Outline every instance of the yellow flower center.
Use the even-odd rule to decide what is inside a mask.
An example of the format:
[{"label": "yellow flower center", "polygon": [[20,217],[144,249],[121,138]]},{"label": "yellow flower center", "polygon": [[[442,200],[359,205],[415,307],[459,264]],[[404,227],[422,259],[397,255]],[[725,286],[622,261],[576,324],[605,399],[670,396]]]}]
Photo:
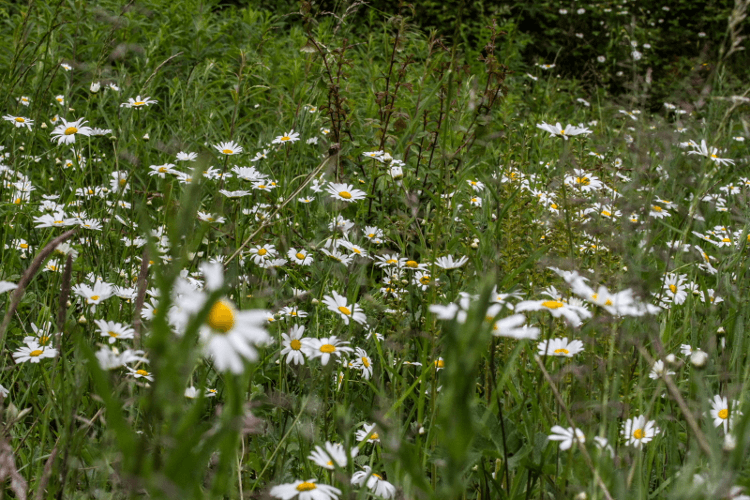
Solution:
[{"label": "yellow flower center", "polygon": [[558,209],[558,206],[557,205],[553,203],[553,204],[550,205],[552,209],[556,209],[554,210]]},{"label": "yellow flower center", "polygon": [[728,409],[723,409],[718,412],[718,416],[722,419],[727,419],[729,415],[729,413]]},{"label": "yellow flower center", "polygon": [[112,331],[108,331],[108,335],[111,337],[116,338],[119,336],[116,332]]},{"label": "yellow flower center", "polygon": [[265,189],[266,187],[267,186],[262,184],[257,187],[260,189]]},{"label": "yellow flower center", "polygon": [[29,353],[29,356],[33,357],[37,357],[43,354],[43,350],[34,350]]},{"label": "yellow flower center", "polygon": [[58,97],[55,99],[59,102],[63,102],[64,99],[62,97]]},{"label": "yellow flower center", "polygon": [[304,260],[306,256],[303,253],[299,252],[295,254],[295,257],[300,260]]},{"label": "yellow flower center", "polygon": [[576,182],[583,185],[588,185],[590,184],[590,180],[586,177],[578,177],[577,179],[576,177]]},{"label": "yellow flower center", "polygon": [[340,306],[339,308],[338,306],[338,310],[345,315],[347,315],[347,316],[352,314],[350,309],[344,306]]},{"label": "yellow flower center", "polygon": [[345,191],[341,191],[337,194],[339,194],[339,196],[345,199],[351,199],[352,197],[352,196],[349,192]]},{"label": "yellow flower center", "polygon": [[22,243],[18,246],[20,246],[20,248],[24,249],[28,249],[29,247],[29,245],[25,243]]},{"label": "yellow flower center", "polygon": [[133,106],[141,106],[145,105],[145,102],[143,101],[138,101],[133,103]]},{"label": "yellow flower center", "polygon": [[296,339],[293,339],[290,343],[290,345],[291,349],[296,350],[300,350],[302,345],[300,340]]},{"label": "yellow flower center", "polygon": [[444,361],[441,359],[439,359],[434,362],[434,363],[437,368],[444,368]]},{"label": "yellow flower center", "polygon": [[602,215],[607,217],[611,217],[612,213],[606,210],[603,210],[601,213]]},{"label": "yellow flower center", "polygon": [[377,478],[377,479],[381,480],[383,479],[381,475],[374,473],[372,473],[372,476]]},{"label": "yellow flower center", "polygon": [[644,438],[645,437],[645,433],[644,432],[642,429],[637,429],[633,432],[633,436],[634,438],[639,440]]},{"label": "yellow flower center", "polygon": [[724,238],[723,237],[722,242],[728,243],[731,242],[731,239],[729,238]]},{"label": "yellow flower center", "polygon": [[222,333],[226,333],[232,329],[234,325],[234,312],[228,303],[223,300],[218,301],[212,306],[208,316],[207,323],[212,329]]},{"label": "yellow flower center", "polygon": [[329,460],[326,464],[327,466],[331,467],[333,466],[333,462]]},{"label": "yellow flower center", "polygon": [[260,248],[262,249],[259,249],[257,253],[258,253],[259,256],[263,256],[267,254],[269,252],[264,248]]},{"label": "yellow flower center", "polygon": [[661,212],[662,210],[663,209],[659,206],[653,206],[652,209],[657,212]]},{"label": "yellow flower center", "polygon": [[361,254],[361,250],[360,250],[357,248],[352,248],[352,250],[354,253]]},{"label": "yellow flower center", "polygon": [[319,348],[320,352],[322,352],[328,354],[332,353],[336,351],[336,347],[334,345],[330,344],[324,344]]},{"label": "yellow flower center", "polygon": [[554,300],[547,300],[549,301],[545,301],[540,304],[544,307],[551,309],[557,309],[563,307],[564,304],[562,302]]},{"label": "yellow flower center", "polygon": [[379,437],[378,433],[374,433],[370,436],[369,440],[375,440],[379,439]]},{"label": "yellow flower center", "polygon": [[430,277],[428,276],[424,276],[419,279],[419,280],[422,285],[429,285],[430,283]]},{"label": "yellow flower center", "polygon": [[369,368],[370,367],[370,363],[368,359],[369,358],[363,357],[361,359],[365,368]]},{"label": "yellow flower center", "polygon": [[96,295],[92,295],[90,298],[90,299],[95,301],[100,299],[100,296]]},{"label": "yellow flower center", "polygon": [[[386,264],[397,264],[398,261],[395,259],[388,259],[387,261],[386,259]],[[750,236],[748,238],[750,241]]]},{"label": "yellow flower center", "polygon": [[670,284],[669,287],[670,291],[674,294],[678,293],[677,292],[677,288],[674,284]]},{"label": "yellow flower center", "polygon": [[63,224],[63,221],[61,220],[56,220],[52,223],[57,224]]},{"label": "yellow flower center", "polygon": [[419,265],[416,261],[410,260],[408,261],[407,261],[405,265],[410,268],[417,268]]},{"label": "yellow flower center", "polygon": [[554,354],[570,354],[569,350],[564,348],[559,348],[561,349],[556,349],[554,352]]},{"label": "yellow flower center", "polygon": [[21,123],[25,123],[25,119],[22,117],[17,117],[16,116],[15,121]]},{"label": "yellow flower center", "polygon": [[143,376],[148,376],[149,374],[146,370],[140,369],[138,370],[136,370],[136,374]]},{"label": "yellow flower center", "polygon": [[77,128],[73,126],[69,126],[71,127],[67,127],[64,132],[64,135],[72,135],[78,132],[78,128]]},{"label": "yellow flower center", "polygon": [[613,304],[613,302],[609,299],[608,298],[605,302],[605,305],[610,306],[614,305]]},{"label": "yellow flower center", "polygon": [[160,168],[159,166],[158,172],[161,173],[165,173],[167,172],[167,168],[163,166],[161,166]]},{"label": "yellow flower center", "polygon": [[279,140],[284,141],[288,141],[292,139],[288,136],[284,136]]}]

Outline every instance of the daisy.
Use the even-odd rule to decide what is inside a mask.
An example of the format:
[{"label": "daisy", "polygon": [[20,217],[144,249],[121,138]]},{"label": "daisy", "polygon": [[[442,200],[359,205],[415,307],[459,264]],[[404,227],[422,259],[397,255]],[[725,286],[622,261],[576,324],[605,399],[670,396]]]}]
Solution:
[{"label": "daisy", "polygon": [[706,141],[702,139],[700,146],[699,146],[693,142],[691,145],[694,149],[693,151],[689,151],[688,154],[697,154],[704,157],[708,158],[713,161],[719,165],[730,164],[734,165],[734,161],[730,159],[719,158],[717,154],[718,153],[718,149],[714,147],[707,147]]},{"label": "daisy", "polygon": [[[348,458],[346,450],[342,444],[337,443],[325,442],[325,448],[316,445],[315,449],[307,458],[322,467],[333,471],[336,467],[345,468],[348,462]],[[359,448],[355,446],[350,451],[349,455],[352,459],[358,455]]]},{"label": "daisy", "polygon": [[376,424],[364,424],[363,428],[357,431],[355,435],[356,440],[359,442],[366,440],[369,442],[380,442],[380,437],[378,433],[374,431]]},{"label": "daisy", "polygon": [[664,361],[660,360],[655,361],[649,374],[649,378],[654,380],[662,378],[668,375],[670,376],[676,373],[672,371],[669,371],[666,369]]},{"label": "daisy", "polygon": [[128,102],[124,103],[121,103],[120,107],[133,108],[139,109],[145,107],[158,102],[158,101],[149,97],[142,98],[139,94],[135,99],[131,98],[128,99]]},{"label": "daisy", "polygon": [[426,291],[431,285],[435,285],[440,281],[437,279],[433,280],[430,274],[426,271],[416,271],[412,278],[412,283],[422,290],[422,291]]},{"label": "daisy", "polygon": [[65,103],[65,99],[63,95],[57,95],[55,98],[56,102],[61,105],[64,105]]},{"label": "daisy", "polygon": [[292,262],[296,264],[301,265],[307,266],[311,265],[313,261],[313,257],[304,249],[297,249],[293,247],[288,250],[287,255]]},{"label": "daisy", "polygon": [[400,257],[398,254],[385,254],[381,256],[375,256],[376,261],[375,264],[376,266],[382,268],[391,267],[403,267],[408,259]]},{"label": "daisy", "polygon": [[673,273],[666,273],[663,285],[663,294],[662,299],[663,301],[672,302],[678,305],[684,303],[687,297],[687,293],[686,291],[687,287],[686,283],[687,277],[686,275],[677,275]]},{"label": "daisy", "polygon": [[348,304],[346,297],[339,294],[335,291],[333,291],[331,296],[327,295],[323,297],[322,302],[327,305],[332,312],[340,314],[347,326],[351,317],[356,322],[362,324],[366,323],[366,315],[362,312],[362,308],[357,303]]},{"label": "daisy", "polygon": [[33,124],[33,120],[25,117],[20,116],[4,115],[3,119],[10,122],[14,124],[16,128],[26,127],[30,131]]},{"label": "daisy", "polygon": [[291,143],[295,142],[299,140],[299,133],[295,133],[293,129],[292,130],[283,135],[276,137],[272,142],[272,144],[284,144],[288,142]]},{"label": "daisy", "polygon": [[554,318],[564,317],[571,325],[576,327],[582,324],[582,319],[590,318],[593,314],[584,307],[570,304],[554,299],[552,300],[543,300],[533,301],[529,300],[519,302],[515,307],[516,312],[531,311],[548,311]]},{"label": "daisy", "polygon": [[[518,339],[537,339],[540,333],[540,329],[536,327],[532,327],[525,325],[526,317],[521,314],[515,314],[494,322],[492,330],[492,334],[496,336],[513,338]],[[495,305],[502,307],[499,303]]]},{"label": "daisy", "polygon": [[[255,346],[266,344],[271,340],[264,326],[269,312],[261,310],[239,311],[226,296],[213,303],[210,308],[204,324],[200,327],[200,337],[203,344],[204,355],[212,359],[217,370],[221,372],[230,371],[235,374],[241,374],[244,369],[243,360],[255,361],[258,356]],[[222,288],[224,281],[222,263],[202,263],[201,270],[206,282],[206,291],[213,292]],[[191,292],[186,290],[182,306],[187,315],[193,316],[204,309],[208,296],[205,292]]]},{"label": "daisy", "polygon": [[373,366],[372,359],[368,357],[367,353],[361,348],[357,347],[355,350],[355,360],[349,365],[353,368],[361,370],[363,376],[367,381],[371,378],[373,371]]},{"label": "daisy", "polygon": [[480,192],[484,190],[485,186],[486,185],[482,182],[478,180],[467,180],[468,185],[476,192]]},{"label": "daisy", "polygon": [[135,330],[126,325],[112,321],[100,320],[93,321],[100,330],[100,335],[108,339],[109,343],[112,344],[121,339],[130,339],[134,338]]},{"label": "daisy", "polygon": [[451,255],[443,257],[436,258],[435,264],[439,267],[446,270],[459,268],[466,264],[469,260],[467,256],[461,256],[460,259],[454,260],[454,257]]},{"label": "daisy", "polygon": [[286,355],[286,363],[289,364],[293,363],[298,365],[305,363],[305,355],[309,353],[308,340],[309,339],[303,338],[305,327],[300,325],[295,325],[290,329],[289,334],[282,333],[282,344],[283,348],[280,353],[281,356]]},{"label": "daisy", "polygon": [[660,219],[666,217],[670,217],[671,215],[667,210],[658,205],[652,205],[649,210],[649,216],[654,217]]},{"label": "daisy", "polygon": [[321,251],[321,252],[334,260],[347,266],[353,262],[353,256],[344,254],[336,250],[330,251],[324,248]]},{"label": "daisy", "polygon": [[199,211],[197,213],[198,218],[202,221],[211,223],[220,224],[224,223],[227,220],[222,216],[220,216]]},{"label": "daisy", "polygon": [[130,375],[137,379],[143,378],[149,381],[153,382],[153,374],[145,369],[136,369],[126,366],[125,368],[127,369]]},{"label": "daisy", "polygon": [[326,366],[332,355],[340,359],[342,353],[348,353],[352,351],[351,347],[347,347],[348,342],[338,340],[337,336],[331,336],[318,339],[309,339],[308,344],[308,356],[312,359],[321,358],[321,365]]},{"label": "daisy", "polygon": [[309,479],[307,480],[297,480],[292,483],[279,485],[272,487],[269,493],[273,497],[283,500],[290,500],[294,498],[301,500],[337,500],[342,491],[332,486],[316,483],[317,479]]},{"label": "daisy", "polygon": [[547,440],[554,441],[560,441],[559,449],[564,451],[569,449],[576,443],[584,444],[586,440],[584,433],[578,428],[573,429],[572,427],[564,428],[558,425],[554,425],[551,429],[552,434],[548,436]]},{"label": "daisy", "polygon": [[41,346],[36,340],[27,341],[25,346],[21,347],[16,351],[12,355],[16,363],[18,364],[26,362],[39,363],[42,358],[54,358],[57,354],[57,350],[53,348]]},{"label": "daisy", "polygon": [[544,122],[541,124],[537,124],[536,127],[548,132],[554,136],[558,136],[567,140],[569,136],[573,136],[592,133],[592,131],[584,127],[578,127],[568,124],[567,127],[562,127],[558,121],[554,126],[545,122]]},{"label": "daisy", "polygon": [[629,419],[625,422],[621,434],[626,440],[626,444],[638,448],[652,440],[656,435],[660,433],[660,429],[655,426],[655,421],[649,421],[647,422],[644,416],[637,416],[639,417]]},{"label": "daisy", "polygon": [[252,258],[255,264],[259,264],[268,259],[275,258],[278,254],[277,250],[275,249],[275,245],[266,244],[262,246],[257,246],[248,250],[253,256]]},{"label": "daisy", "polygon": [[282,316],[293,318],[304,318],[308,316],[307,312],[299,310],[296,306],[284,306],[279,312]]},{"label": "daisy", "polygon": [[548,343],[547,339],[539,342],[537,346],[539,356],[558,356],[571,358],[584,350],[583,343],[579,340],[568,341],[567,337],[562,338],[550,339]]},{"label": "daisy", "polygon": [[371,468],[368,466],[363,466],[364,470],[356,472],[352,475],[351,484],[360,486],[366,483],[368,489],[369,489],[377,496],[387,499],[392,499],[396,493],[396,487],[392,484],[382,478],[379,474],[373,473]]},{"label": "daisy", "polygon": [[727,433],[733,426],[735,417],[743,414],[737,408],[738,404],[734,400],[730,406],[727,399],[728,398],[715,395],[712,401],[710,400],[712,407],[710,411],[710,415],[716,428],[723,425],[724,432]]},{"label": "daisy", "polygon": [[176,160],[179,161],[194,161],[198,158],[198,154],[194,152],[187,152],[189,153],[182,152],[178,152],[176,156]]},{"label": "daisy", "polygon": [[95,281],[93,288],[85,284],[79,284],[72,287],[72,291],[77,295],[84,298],[86,300],[86,304],[91,305],[93,309],[99,304],[113,295],[114,291],[110,284],[100,281]]},{"label": "daisy", "polygon": [[364,236],[374,244],[382,244],[383,242],[384,234],[382,229],[372,226],[366,226],[364,232]]},{"label": "daisy", "polygon": [[352,202],[366,198],[366,193],[363,191],[358,189],[354,189],[353,186],[341,183],[328,183],[327,189],[332,196],[334,198],[341,201]]},{"label": "daisy", "polygon": [[92,128],[83,125],[88,122],[83,118],[69,122],[63,118],[60,119],[62,123],[53,129],[52,133],[53,139],[57,139],[58,145],[65,144],[74,144],[76,139],[76,135],[89,136],[92,134]]},{"label": "daisy", "polygon": [[363,156],[381,161],[382,161],[381,158],[385,152],[381,151],[374,151],[370,152],[362,152]]},{"label": "daisy", "polygon": [[19,103],[25,106],[29,106],[30,104],[30,99],[26,96],[21,96],[20,98],[16,98]]},{"label": "daisy", "polygon": [[235,155],[239,154],[243,152],[243,148],[233,141],[227,142],[221,142],[213,147],[222,154],[228,156]]},{"label": "daisy", "polygon": [[365,258],[370,258],[366,250],[358,245],[352,243],[346,240],[339,240],[338,242],[339,246],[343,247],[350,251],[354,255]]}]

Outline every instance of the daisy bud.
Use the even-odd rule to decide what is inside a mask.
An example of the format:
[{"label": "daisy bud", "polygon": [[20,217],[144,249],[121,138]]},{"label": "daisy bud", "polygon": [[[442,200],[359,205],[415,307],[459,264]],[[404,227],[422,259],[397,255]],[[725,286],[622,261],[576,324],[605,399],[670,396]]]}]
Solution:
[{"label": "daisy bud", "polygon": [[90,92],[95,93],[97,93],[100,89],[101,88],[101,84],[98,82],[92,82],[90,86]]},{"label": "daisy bud", "polygon": [[423,426],[420,426],[418,432],[421,436],[422,435],[425,433],[425,430]]},{"label": "daisy bud", "polygon": [[148,141],[150,138],[148,133],[147,133],[143,136],[143,140]]},{"label": "daisy bud", "polygon": [[736,438],[731,434],[726,434],[724,438],[723,445],[723,450],[727,452],[729,452],[733,451],[736,447]]},{"label": "daisy bud", "polygon": [[725,329],[723,327],[719,327],[717,331],[717,334],[723,334],[725,333]]},{"label": "daisy bud", "polygon": [[583,492],[578,493],[574,498],[576,499],[574,500],[587,500],[587,498],[588,498],[586,493],[582,491]]},{"label": "daisy bud", "polygon": [[690,355],[690,360],[694,367],[699,368],[703,368],[707,362],[708,356],[706,353],[700,350],[696,350]]},{"label": "daisy bud", "polygon": [[665,358],[665,360],[668,362],[666,363],[675,364],[676,362],[676,356],[673,354],[668,354]]},{"label": "daisy bud", "polygon": [[41,128],[45,129],[47,128],[47,124],[43,122],[42,122],[40,126]]},{"label": "daisy bud", "polygon": [[84,315],[81,315],[78,321],[79,324],[86,324],[87,322],[87,321]]},{"label": "daisy bud", "polygon": [[319,300],[315,298],[313,298],[312,301],[312,303],[316,305],[319,304]]}]

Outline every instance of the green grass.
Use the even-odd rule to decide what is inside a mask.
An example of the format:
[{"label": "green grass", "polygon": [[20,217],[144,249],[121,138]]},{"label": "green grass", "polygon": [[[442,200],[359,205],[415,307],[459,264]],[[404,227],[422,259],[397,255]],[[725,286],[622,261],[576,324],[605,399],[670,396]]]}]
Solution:
[{"label": "green grass", "polygon": [[[2,279],[28,286],[4,294],[7,328],[0,333],[0,384],[10,392],[2,401],[1,456],[5,494],[19,498],[266,498],[273,487],[312,478],[341,490],[340,498],[378,497],[350,480],[367,466],[397,488],[397,498],[722,498],[731,486],[749,486],[747,459],[747,319],[748,173],[743,110],[726,97],[739,94],[719,64],[710,78],[711,90],[683,116],[667,108],[649,114],[647,87],[617,98],[523,62],[513,33],[486,40],[497,50],[447,47],[400,16],[385,22],[370,13],[374,28],[365,36],[330,16],[277,17],[254,9],[221,8],[214,2],[73,2],[4,7],[0,86],[7,115],[34,120],[30,131],[3,120],[3,186],[0,191]],[[640,303],[659,304],[669,289],[665,273],[685,274],[686,300],[638,317],[614,316],[590,297],[581,300],[551,266],[580,273],[595,291],[603,284],[613,293],[630,288]],[[538,300],[585,307],[578,327],[543,310],[524,312],[526,324],[539,329],[539,340],[493,336],[490,315],[499,320],[514,314],[513,308],[493,306],[493,287],[513,304]],[[292,364],[281,354],[283,337],[297,324],[309,340],[334,336],[367,353]],[[224,330],[249,334],[256,357],[233,370],[205,352],[207,342],[226,338]],[[60,146],[52,136],[57,117],[70,121],[80,118],[107,132]],[[306,457],[328,440],[358,452],[331,472]],[[620,435],[626,421],[643,414],[661,431],[639,449]],[[709,415],[715,394],[732,400],[734,449]],[[538,354],[538,341],[564,337],[581,341],[584,350],[571,357]],[[126,289],[92,307],[75,291],[98,280]],[[548,439],[554,425],[579,428],[587,437],[568,451]],[[57,353],[36,363],[14,361],[27,336],[42,336],[40,351]],[[592,133],[561,139],[536,127],[543,122],[586,125]],[[348,312],[362,310],[365,322],[347,321],[323,302],[335,292],[345,297]],[[135,331],[110,345],[94,321],[116,321]],[[704,140],[735,165],[721,165],[679,143]],[[129,349],[148,359],[107,370],[100,359]],[[440,320],[430,306],[454,303],[466,310],[462,321]],[[57,203],[72,223],[63,227],[36,227]],[[373,257],[389,254],[410,262],[391,275]],[[335,191],[366,193],[360,201],[333,199],[326,183],[350,184]],[[680,352],[683,343],[708,354],[701,368]],[[310,253],[312,265],[297,265],[287,253],[290,247]],[[244,152],[227,157],[213,146],[234,140]],[[357,441],[356,433],[372,423],[380,441]],[[668,376],[648,377],[654,360],[667,360]],[[285,263],[263,268],[272,253],[257,253],[272,244]],[[258,183],[238,178],[234,167],[255,167]],[[337,246],[348,266],[327,255],[345,236],[357,247]],[[457,269],[441,269],[438,257],[468,258]],[[50,242],[71,228],[70,252]],[[138,109],[120,106],[132,97],[158,101]],[[243,327],[241,311],[270,311]],[[379,161],[363,154],[383,150],[396,160]],[[338,216],[352,223],[345,231],[330,226]],[[294,129],[301,140],[272,143]],[[177,161],[177,152],[196,152],[195,161]],[[632,82],[640,82],[645,68],[633,65]],[[149,167],[172,164],[162,178]],[[605,438],[612,449],[596,447],[593,437]],[[233,306],[233,325],[219,304]],[[206,261],[223,263],[203,275]],[[389,173],[400,160],[403,177]],[[588,191],[597,177],[606,187]],[[219,267],[225,279],[210,284]],[[133,376],[144,369],[154,381]],[[657,218],[654,205],[671,215]],[[248,191],[230,198],[221,191]],[[199,397],[184,397],[189,386]]]}]

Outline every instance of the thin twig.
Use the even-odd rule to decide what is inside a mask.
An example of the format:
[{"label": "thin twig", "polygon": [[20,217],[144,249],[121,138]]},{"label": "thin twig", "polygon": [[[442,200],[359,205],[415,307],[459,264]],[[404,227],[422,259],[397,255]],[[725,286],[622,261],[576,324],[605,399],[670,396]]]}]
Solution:
[{"label": "thin twig", "polygon": [[[556,387],[552,379],[543,364],[539,356],[535,354],[534,358],[541,370],[544,377],[547,381],[558,403],[563,410],[569,423],[573,428],[574,437],[577,435],[576,431],[578,430],[573,420],[568,408]],[[598,473],[588,452],[584,446],[580,446],[579,449],[584,458],[584,460],[591,471],[596,482],[602,490],[605,497],[609,500],[614,500]]]},{"label": "thin twig", "polygon": [[67,303],[71,287],[70,286],[72,271],[72,266],[73,256],[71,252],[67,257],[62,279],[60,296],[59,297],[59,306],[57,320],[57,345],[59,346],[65,322],[67,310]]},{"label": "thin twig", "polygon": [[21,278],[16,289],[11,297],[9,308],[0,327],[0,345],[4,344],[4,339],[7,328],[24,294],[25,289],[40,267],[42,263],[54,250],[58,245],[73,236],[77,232],[77,227],[66,232],[49,242],[37,255],[29,267]]},{"label": "thin twig", "polygon": [[183,50],[171,56],[164,61],[158,66],[156,68],[146,81],[142,87],[142,91],[145,90],[151,80],[163,66],[173,59],[183,54]]},{"label": "thin twig", "polygon": [[136,299],[133,323],[136,337],[139,341],[142,323],[141,318],[141,311],[145,301],[145,297],[148,284],[147,280],[149,267],[149,259],[148,250],[144,249],[137,285],[137,290],[138,294]]},{"label": "thin twig", "polygon": [[271,224],[277,214],[293,199],[314,179],[331,160],[338,157],[338,153],[330,154],[314,171],[310,173],[300,186],[290,195],[286,199],[283,203],[276,208],[269,216],[265,218],[261,224],[237,249],[227,260],[224,265],[228,265],[241,251],[262,229]]}]

